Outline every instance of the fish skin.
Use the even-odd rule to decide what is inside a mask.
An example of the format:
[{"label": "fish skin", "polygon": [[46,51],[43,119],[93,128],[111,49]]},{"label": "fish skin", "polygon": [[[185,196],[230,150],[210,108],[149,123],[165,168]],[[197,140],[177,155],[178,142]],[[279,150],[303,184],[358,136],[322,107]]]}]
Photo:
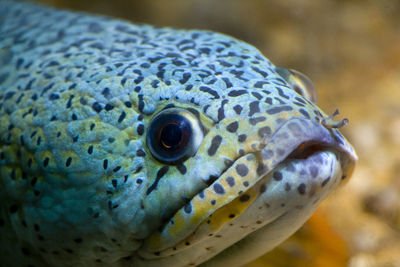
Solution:
[{"label": "fish skin", "polygon": [[[287,81],[277,73],[273,64],[252,46],[228,36],[208,31],[171,29],[135,24],[111,18],[53,9],[34,4],[3,1],[0,10],[0,257],[7,266],[181,266],[205,264],[211,266],[243,264],[270,250],[298,229],[313,212],[318,204],[346,178],[350,176],[357,158],[353,149],[338,130],[327,126],[324,119],[329,118],[311,101],[295,92]],[[192,114],[204,134],[195,154],[178,164],[169,164],[157,160],[149,149],[146,137],[153,117],[172,105]],[[316,151],[303,159],[290,156],[304,143],[314,143],[320,145]]]}]

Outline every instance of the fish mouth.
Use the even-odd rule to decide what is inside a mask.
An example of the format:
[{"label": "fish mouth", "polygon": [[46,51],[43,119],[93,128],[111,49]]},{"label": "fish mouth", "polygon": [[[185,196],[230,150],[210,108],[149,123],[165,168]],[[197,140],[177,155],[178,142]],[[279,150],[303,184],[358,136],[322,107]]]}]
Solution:
[{"label": "fish mouth", "polygon": [[[187,205],[179,210],[160,232],[154,233],[147,239],[140,252],[141,256],[148,258],[154,258],[172,255],[189,248],[209,237],[210,227],[206,225],[209,217],[219,212],[225,219],[220,221],[214,231],[220,230],[231,219],[226,219],[231,213],[237,217],[250,207],[259,196],[274,171],[281,165],[287,166],[291,163],[304,162],[319,155],[328,154],[333,157],[332,161],[339,163],[343,174],[342,179],[350,175],[354,167],[357,157],[352,147],[336,129],[328,129],[318,123],[301,118],[295,117],[282,124],[270,138],[263,140],[258,150],[250,152],[236,159],[232,165],[222,172],[220,176],[206,188],[193,197]],[[251,190],[257,192],[250,201],[240,201]],[[205,224],[205,231],[198,230]],[[196,216],[190,216],[192,212]]]}]

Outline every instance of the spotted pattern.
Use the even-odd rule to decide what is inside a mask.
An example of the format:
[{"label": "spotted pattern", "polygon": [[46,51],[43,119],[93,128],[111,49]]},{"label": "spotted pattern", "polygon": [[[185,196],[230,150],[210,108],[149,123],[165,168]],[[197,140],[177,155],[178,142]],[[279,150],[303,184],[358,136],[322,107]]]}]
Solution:
[{"label": "spotted pattern", "polygon": [[[333,116],[327,116],[309,99],[293,90],[289,82],[277,72],[275,66],[252,46],[230,37],[209,31],[179,30],[134,24],[115,19],[47,8],[34,4],[2,1],[0,13],[0,257],[4,266],[109,266],[113,264],[137,266],[194,266],[209,260],[226,258],[232,244],[253,238],[252,232],[265,233],[268,241],[268,231],[278,233],[282,240],[302,224],[315,208],[345,177],[349,177],[356,157],[350,145],[336,128],[345,123],[333,121]],[[203,134],[200,146],[188,159],[168,164],[157,161],[148,148],[146,139],[152,119],[161,111],[172,107],[184,109],[193,115]],[[284,219],[294,222],[290,228],[272,228]],[[244,252],[236,264],[244,264],[247,259]],[[268,243],[269,250],[278,243]]]}]

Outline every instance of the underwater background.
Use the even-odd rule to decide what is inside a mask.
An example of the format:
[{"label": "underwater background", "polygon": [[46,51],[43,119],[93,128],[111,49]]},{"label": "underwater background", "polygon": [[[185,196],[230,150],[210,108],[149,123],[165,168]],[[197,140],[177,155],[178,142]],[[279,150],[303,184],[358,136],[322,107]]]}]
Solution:
[{"label": "underwater background", "polygon": [[270,1],[260,0],[153,0],[149,1],[117,0],[93,0],[89,1],[69,0],[38,0],[38,2],[57,7],[107,15],[137,22],[169,27],[207,29],[228,34],[254,45],[277,66],[296,69],[311,78],[319,93],[318,105],[329,115],[338,107],[341,114],[337,119],[347,117],[351,123],[341,130],[354,146],[360,158],[354,174],[348,183],[332,194],[318,209],[308,222],[292,237],[270,253],[247,265],[248,267],[269,266],[348,266],[353,267],[386,266],[400,266],[400,16],[400,0],[321,0],[317,1],[295,0]]}]

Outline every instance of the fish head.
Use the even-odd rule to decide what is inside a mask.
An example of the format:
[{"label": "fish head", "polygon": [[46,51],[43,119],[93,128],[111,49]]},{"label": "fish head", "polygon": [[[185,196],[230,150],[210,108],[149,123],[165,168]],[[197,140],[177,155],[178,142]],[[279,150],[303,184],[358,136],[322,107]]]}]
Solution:
[{"label": "fish head", "polygon": [[[264,68],[268,74],[264,80],[249,81],[244,85],[219,91],[200,85],[192,89],[199,97],[212,92],[213,97],[202,97],[198,106],[176,102],[163,106],[149,124],[147,135],[147,145],[156,162],[161,162],[160,166],[169,166],[167,174],[157,181],[157,187],[170,189],[158,192],[154,186],[148,198],[159,204],[156,212],[165,216],[155,230],[145,240],[145,244],[137,251],[141,257],[157,264],[174,260],[196,264],[209,260],[207,264],[243,264],[269,251],[291,235],[310,217],[317,207],[330,193],[351,176],[358,157],[350,144],[337,129],[346,124],[346,119],[336,122],[316,105],[317,96],[315,88],[307,77],[296,71],[270,66]],[[180,114],[194,125],[191,131],[195,140],[188,145],[191,150],[182,160],[159,158],[153,146],[165,147],[159,139],[167,138],[161,133],[166,128],[152,128],[152,124],[159,124],[160,118],[165,117],[164,125],[169,125],[170,114]],[[151,169],[162,169],[153,165]],[[151,133],[156,129],[158,134]]]}]

